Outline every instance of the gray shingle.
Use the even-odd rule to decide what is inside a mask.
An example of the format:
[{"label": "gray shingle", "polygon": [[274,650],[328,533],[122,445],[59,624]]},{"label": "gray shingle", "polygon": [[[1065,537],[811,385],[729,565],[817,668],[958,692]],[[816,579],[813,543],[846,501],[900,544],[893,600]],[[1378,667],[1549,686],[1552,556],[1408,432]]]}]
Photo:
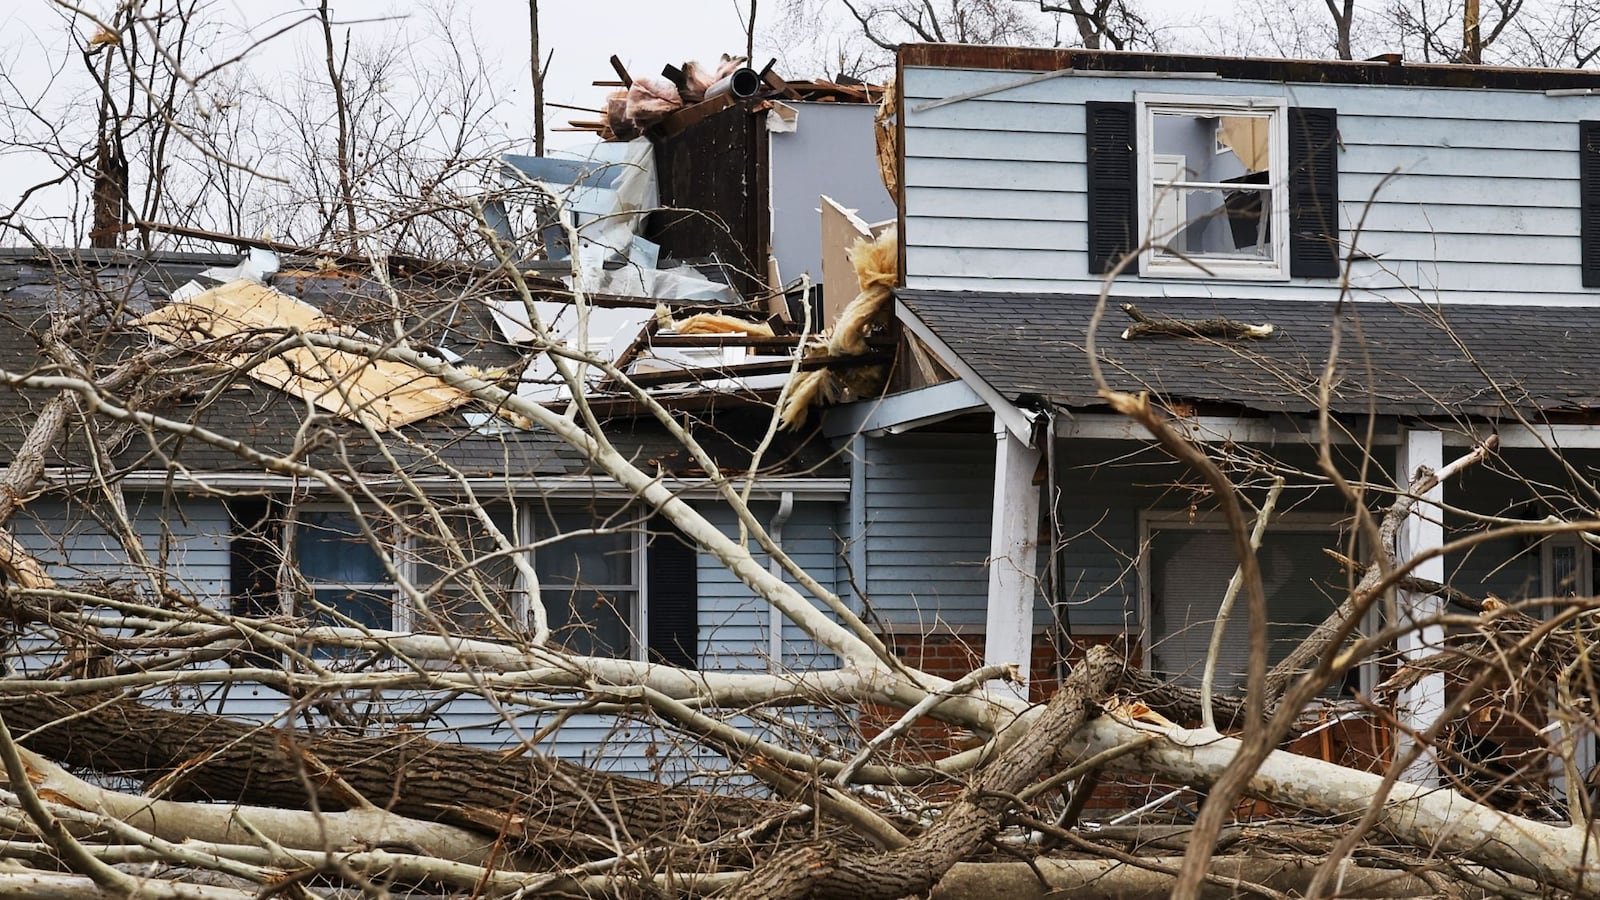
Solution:
[{"label": "gray shingle", "polygon": [[[1148,390],[1166,400],[1221,404],[1268,412],[1308,412],[1317,409],[1317,385],[1330,351],[1336,321],[1341,342],[1331,403],[1333,412],[1353,414],[1506,416],[1512,408],[1555,416],[1597,410],[1600,400],[1600,308],[1481,305],[1431,306],[1413,303],[1161,298],[1132,299],[1148,317],[1194,320],[1221,317],[1253,324],[1272,323],[1276,334],[1262,340],[1217,340],[1183,337],[1120,338],[1129,320],[1117,306],[1131,298],[1113,298],[1096,334],[1096,351],[1111,386],[1122,391]],[[961,359],[1004,396],[1042,395],[1070,408],[1101,406],[1086,363],[1085,340],[1096,297],[900,290],[897,302],[935,332]]]},{"label": "gray shingle", "polygon": [[[210,266],[232,264],[238,257],[185,254],[84,253],[54,257],[33,251],[0,250],[0,370],[29,373],[45,365],[33,334],[54,315],[77,315],[70,343],[101,371],[156,343],[150,335],[126,325],[131,317],[165,301],[170,292]],[[189,367],[183,375],[163,375],[145,389],[117,399],[124,404],[211,429],[272,453],[289,453],[311,414],[304,402],[198,356],[185,356],[173,365]],[[544,429],[485,434],[469,429],[457,410],[397,430],[384,438],[384,446],[412,475],[439,474],[445,464],[470,476],[550,476],[587,473],[587,459]],[[522,351],[502,340],[483,304],[459,298],[484,296],[485,287],[458,279],[397,281],[402,323],[414,344],[441,343],[482,369],[516,364]],[[396,306],[374,280],[346,272],[295,271],[287,265],[273,285],[372,335],[393,334]],[[170,459],[199,472],[256,471],[259,467],[222,448],[169,434],[135,432],[101,436],[115,438],[115,463],[128,470],[165,469]],[[308,459],[318,464],[373,473],[391,472],[392,465],[360,426],[322,414]],[[768,411],[758,408],[695,416],[696,433],[725,467],[747,463],[764,430]],[[610,423],[607,432],[620,451],[674,472],[692,467],[686,455],[654,420],[629,418]],[[13,457],[47,394],[41,391],[0,389],[0,465]],[[767,469],[835,475],[840,466],[820,443],[784,434],[764,457]],[[55,450],[52,465],[81,466],[89,460],[85,434],[76,427]]]}]

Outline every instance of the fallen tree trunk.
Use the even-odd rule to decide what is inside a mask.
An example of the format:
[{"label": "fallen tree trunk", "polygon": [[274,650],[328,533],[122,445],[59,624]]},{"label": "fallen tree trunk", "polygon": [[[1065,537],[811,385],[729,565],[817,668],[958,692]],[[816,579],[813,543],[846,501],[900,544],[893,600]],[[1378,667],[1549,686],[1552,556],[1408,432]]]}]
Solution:
[{"label": "fallen tree trunk", "polygon": [[711,841],[789,807],[781,804],[664,785],[602,772],[537,753],[497,753],[435,741],[419,734],[398,732],[377,736],[319,735],[247,724],[209,714],[158,709],[125,699],[104,704],[102,697],[8,696],[0,714],[24,746],[51,760],[100,772],[160,781],[165,799],[217,801],[292,808],[353,809],[367,804],[418,820],[439,822],[490,835],[506,832],[531,845],[530,849],[555,858],[616,852],[609,835],[661,844]]},{"label": "fallen tree trunk", "polygon": [[[1600,852],[1600,841],[1581,830],[1518,817],[1475,802],[1452,790],[1398,783],[1385,804],[1384,829],[1396,839],[1445,858],[1460,857],[1500,871],[1533,879],[1538,884],[1590,895],[1600,889],[1600,873],[1583,864]],[[1109,716],[1101,716],[1076,731],[1062,752],[1087,757],[1155,733],[1158,738],[1110,762],[1107,768],[1199,787],[1208,786],[1223,774],[1240,750],[1241,742],[1208,730],[1139,728]],[[1383,776],[1277,750],[1269,754],[1244,786],[1247,795],[1282,806],[1329,816],[1360,816],[1380,793]]]}]

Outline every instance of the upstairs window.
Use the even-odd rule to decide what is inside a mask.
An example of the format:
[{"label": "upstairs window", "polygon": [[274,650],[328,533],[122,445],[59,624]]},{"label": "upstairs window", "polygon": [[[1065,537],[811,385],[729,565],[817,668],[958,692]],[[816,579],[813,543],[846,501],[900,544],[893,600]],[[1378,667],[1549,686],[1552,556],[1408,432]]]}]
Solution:
[{"label": "upstairs window", "polygon": [[1198,104],[1141,96],[1140,190],[1143,231],[1149,245],[1141,257],[1140,270],[1145,275],[1204,276],[1210,274],[1249,278],[1281,278],[1286,276],[1288,191],[1284,174],[1287,169],[1283,100],[1244,98],[1235,101]]},{"label": "upstairs window", "polygon": [[1344,255],[1339,233],[1337,112],[1332,109],[1289,107],[1283,99],[1202,97],[1140,94],[1136,102],[1088,102],[1085,107],[1088,271],[1106,275],[1135,252],[1139,257],[1124,264],[1123,274],[1153,277],[1261,279],[1338,278]]}]

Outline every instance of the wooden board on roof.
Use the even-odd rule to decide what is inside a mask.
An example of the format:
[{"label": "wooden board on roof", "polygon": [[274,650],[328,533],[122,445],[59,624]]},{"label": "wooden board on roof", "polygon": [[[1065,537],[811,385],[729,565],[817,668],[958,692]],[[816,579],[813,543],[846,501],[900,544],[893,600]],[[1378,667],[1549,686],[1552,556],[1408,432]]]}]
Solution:
[{"label": "wooden board on roof", "polygon": [[[471,400],[470,395],[411,365],[334,349],[301,345],[288,347],[262,359],[252,354],[225,353],[224,360],[259,382],[310,402],[335,415],[359,422],[381,432],[453,409]],[[252,334],[335,333],[342,329],[310,305],[257,282],[236,281],[205,291],[185,301],[173,303],[135,321],[137,325],[168,343],[198,344]]]}]

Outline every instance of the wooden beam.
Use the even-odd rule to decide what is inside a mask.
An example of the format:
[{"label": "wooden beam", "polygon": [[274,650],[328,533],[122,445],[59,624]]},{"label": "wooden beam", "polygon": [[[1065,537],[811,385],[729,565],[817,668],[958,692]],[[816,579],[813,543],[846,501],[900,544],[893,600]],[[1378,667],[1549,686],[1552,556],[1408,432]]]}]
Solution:
[{"label": "wooden beam", "polygon": [[[763,362],[634,374],[629,379],[640,387],[749,376],[787,373],[793,366],[792,360],[775,360]],[[801,372],[824,368],[843,368],[869,365],[886,364],[892,361],[892,355],[884,353],[870,353],[857,356],[820,356],[803,360],[798,367]]]}]

